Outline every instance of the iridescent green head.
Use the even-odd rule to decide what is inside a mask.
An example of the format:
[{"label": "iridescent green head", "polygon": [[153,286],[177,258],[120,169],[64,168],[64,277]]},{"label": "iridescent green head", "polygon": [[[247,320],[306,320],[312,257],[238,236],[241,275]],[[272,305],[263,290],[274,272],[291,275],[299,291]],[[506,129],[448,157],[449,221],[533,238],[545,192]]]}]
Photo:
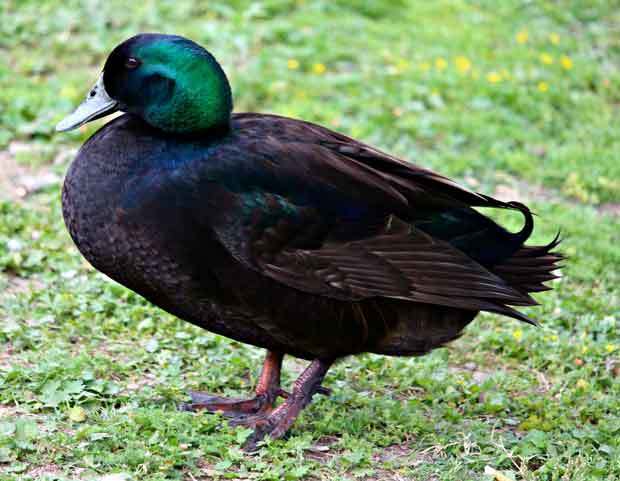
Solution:
[{"label": "iridescent green head", "polygon": [[229,84],[225,74],[218,62],[208,51],[191,40],[178,36],[155,34],[141,34],[127,40],[115,48],[108,57],[101,76],[77,110],[57,125],[57,130],[69,130],[119,109],[139,116],[149,124],[166,132],[181,134],[190,134],[228,126],[232,109],[232,98]]}]

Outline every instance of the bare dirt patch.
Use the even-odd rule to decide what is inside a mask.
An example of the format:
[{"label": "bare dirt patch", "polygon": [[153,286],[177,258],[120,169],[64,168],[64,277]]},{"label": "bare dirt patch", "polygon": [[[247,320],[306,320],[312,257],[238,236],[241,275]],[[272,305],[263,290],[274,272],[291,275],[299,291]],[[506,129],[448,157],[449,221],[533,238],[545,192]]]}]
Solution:
[{"label": "bare dirt patch", "polygon": [[598,206],[597,209],[600,213],[606,214],[617,217],[620,217],[620,203],[605,203]]},{"label": "bare dirt patch", "polygon": [[[575,205],[585,205],[574,198],[568,197],[557,190],[536,184],[533,184],[510,177],[502,176],[502,182],[496,186],[494,193],[494,197],[505,202],[516,201],[526,203],[530,201],[560,203]],[[620,203],[610,202],[605,203],[595,204],[592,205],[600,214],[620,217]]]},{"label": "bare dirt patch", "polygon": [[[6,343],[0,352],[0,369],[9,369],[11,366],[11,360],[13,353],[13,347],[10,343]],[[0,404],[0,419],[2,416],[2,407]]]},{"label": "bare dirt patch", "polygon": [[[60,183],[61,178],[51,170],[51,165],[44,165],[36,168],[25,165],[17,160],[17,156],[40,156],[40,147],[33,143],[15,141],[10,143],[7,149],[0,152],[0,199],[11,200],[19,200],[41,189]],[[60,151],[53,159],[53,164],[61,164],[66,163],[68,159],[74,156],[76,150],[67,148]]]},{"label": "bare dirt patch", "polygon": [[[382,481],[386,480],[393,481],[405,481],[406,478],[402,477],[398,472],[381,468],[387,463],[394,465],[405,465],[408,467],[415,467],[423,464],[432,463],[441,455],[442,449],[440,446],[433,446],[423,450],[416,450],[406,443],[396,444],[381,449],[381,451],[373,456],[373,466],[377,467],[374,474],[363,479],[369,481]],[[433,481],[433,477],[428,481]]]},{"label": "bare dirt patch", "polygon": [[314,443],[312,447],[308,448],[305,453],[306,458],[321,462],[327,462],[331,459],[336,456],[337,452],[331,448],[340,441],[340,438],[335,436],[323,436]]},{"label": "bare dirt patch", "polygon": [[534,185],[524,181],[520,181],[516,179],[506,179],[508,180],[496,186],[494,196],[500,200],[507,202],[510,201],[516,201],[525,203],[528,201],[550,202],[574,202],[569,199],[565,198],[561,193],[553,189],[546,188],[541,185]]},{"label": "bare dirt patch", "polygon": [[37,279],[31,278],[24,278],[10,273],[4,272],[8,284],[2,291],[0,294],[0,299],[6,296],[19,294],[41,289],[43,288],[43,283]]},{"label": "bare dirt patch", "polygon": [[40,479],[45,476],[50,477],[54,476],[59,477],[63,474],[62,470],[55,464],[45,464],[47,465],[38,466],[32,469],[27,472],[27,476],[31,477],[33,479]]},{"label": "bare dirt patch", "polygon": [[0,420],[5,419],[10,417],[14,417],[23,414],[23,412],[19,410],[20,409],[15,406],[11,405],[0,404]]},{"label": "bare dirt patch", "polygon": [[484,381],[493,375],[493,371],[480,368],[476,363],[472,362],[466,362],[465,364],[457,366],[449,366],[448,369],[450,372],[458,375],[464,373],[471,373],[472,379],[476,384],[481,385]]},{"label": "bare dirt patch", "polygon": [[157,377],[154,373],[146,372],[139,377],[132,377],[127,381],[126,390],[129,393],[143,390],[146,387],[152,387],[158,384]]}]

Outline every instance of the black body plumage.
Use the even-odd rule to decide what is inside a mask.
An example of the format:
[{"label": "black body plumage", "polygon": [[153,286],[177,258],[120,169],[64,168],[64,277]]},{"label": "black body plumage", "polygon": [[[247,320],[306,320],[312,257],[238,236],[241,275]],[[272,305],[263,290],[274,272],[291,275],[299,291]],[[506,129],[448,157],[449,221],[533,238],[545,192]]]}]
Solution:
[{"label": "black body plumage", "polygon": [[[523,247],[532,227],[531,213],[521,204],[501,202],[462,188],[444,177],[406,163],[342,135],[313,124],[277,116],[254,114],[233,114],[229,127],[190,137],[176,136],[154,129],[137,116],[127,114],[108,123],[87,141],[68,171],[62,197],[64,218],[75,244],[94,267],[174,315],[219,334],[259,347],[308,359],[340,357],[362,352],[402,355],[419,355],[456,338],[479,311],[495,312],[528,321],[526,317],[510,307],[535,304],[528,293],[543,290],[561,256],[551,252],[557,241],[542,247]],[[526,228],[513,235],[471,207],[518,208],[526,217]]]}]

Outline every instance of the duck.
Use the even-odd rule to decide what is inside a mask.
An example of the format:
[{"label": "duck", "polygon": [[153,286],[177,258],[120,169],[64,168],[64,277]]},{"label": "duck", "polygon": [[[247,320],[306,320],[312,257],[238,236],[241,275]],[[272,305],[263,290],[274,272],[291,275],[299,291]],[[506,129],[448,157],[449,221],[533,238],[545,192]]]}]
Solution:
[{"label": "duck", "polygon": [[[256,449],[266,437],[281,439],[315,395],[331,393],[322,383],[334,362],[366,352],[389,356],[421,356],[456,339],[480,312],[489,312],[532,324],[537,323],[517,309],[538,304],[531,294],[551,289],[544,283],[554,279],[563,257],[557,250],[559,234],[546,245],[525,245],[534,228],[532,212],[522,202],[506,202],[468,189],[446,177],[314,123],[272,114],[234,113],[231,88],[224,70],[210,52],[189,38],[145,32],[125,40],[111,51],[97,80],[82,103],[55,128],[65,132],[115,112],[123,112],[104,125],[85,142],[68,168],[61,194],[64,222],[78,250],[94,268],[172,315],[218,335],[267,350],[254,394],[247,399],[231,399],[204,392],[191,392],[183,410],[223,414],[231,424],[253,429],[245,448]],[[512,233],[481,212],[480,208],[514,210],[525,218],[521,230]],[[307,367],[287,391],[281,387],[282,360],[287,355],[309,361]]]}]

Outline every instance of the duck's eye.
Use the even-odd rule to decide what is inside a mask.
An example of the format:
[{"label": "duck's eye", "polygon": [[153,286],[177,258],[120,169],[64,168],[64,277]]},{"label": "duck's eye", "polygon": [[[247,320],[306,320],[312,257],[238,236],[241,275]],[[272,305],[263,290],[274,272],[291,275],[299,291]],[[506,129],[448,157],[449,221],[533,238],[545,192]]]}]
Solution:
[{"label": "duck's eye", "polygon": [[140,62],[138,59],[131,57],[130,57],[126,59],[125,64],[124,64],[127,69],[133,69],[137,68],[140,64]]}]

